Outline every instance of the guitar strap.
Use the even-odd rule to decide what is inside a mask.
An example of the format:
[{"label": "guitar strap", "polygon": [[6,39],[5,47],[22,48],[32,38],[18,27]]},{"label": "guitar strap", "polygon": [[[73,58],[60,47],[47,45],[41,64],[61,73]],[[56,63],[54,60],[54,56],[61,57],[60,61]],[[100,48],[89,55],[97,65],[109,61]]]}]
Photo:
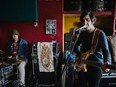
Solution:
[{"label": "guitar strap", "polygon": [[[93,53],[95,52],[98,41],[100,32],[102,30],[100,30],[96,28],[93,34],[92,41],[92,45],[90,51],[89,49],[89,54],[86,54],[86,56],[88,56],[91,54],[95,54]],[[87,71],[86,66],[86,64],[84,64],[83,71],[86,72]],[[87,58],[88,58],[89,57],[87,57]]]},{"label": "guitar strap", "polygon": [[98,41],[100,32],[102,30],[100,30],[96,28],[93,34],[92,42],[91,53],[92,54],[95,52]]}]

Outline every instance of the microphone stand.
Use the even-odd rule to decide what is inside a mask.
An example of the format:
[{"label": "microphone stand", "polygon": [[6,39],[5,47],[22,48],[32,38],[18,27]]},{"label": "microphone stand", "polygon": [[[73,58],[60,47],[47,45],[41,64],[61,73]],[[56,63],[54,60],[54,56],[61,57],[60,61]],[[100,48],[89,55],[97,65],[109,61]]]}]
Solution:
[{"label": "microphone stand", "polygon": [[[70,54],[68,54],[67,59],[66,57],[66,62],[61,73],[61,75],[58,81],[57,87],[59,87],[60,81],[62,77],[62,76],[67,69],[69,63],[70,57],[71,52],[72,53],[76,44],[77,41],[79,36],[77,37],[76,38],[76,39],[72,48],[70,52]],[[69,46],[69,50],[71,48],[71,44],[73,41],[72,42],[74,35],[72,35]],[[74,29],[74,31],[75,31],[75,30]],[[73,31],[73,33],[74,33],[74,32]]]}]

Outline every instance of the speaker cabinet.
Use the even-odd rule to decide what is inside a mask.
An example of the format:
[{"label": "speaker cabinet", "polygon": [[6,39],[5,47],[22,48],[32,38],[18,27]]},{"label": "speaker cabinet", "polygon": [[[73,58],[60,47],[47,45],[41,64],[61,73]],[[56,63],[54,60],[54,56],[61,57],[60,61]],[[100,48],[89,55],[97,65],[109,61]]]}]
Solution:
[{"label": "speaker cabinet", "polygon": [[100,83],[100,87],[116,87],[116,76],[103,76]]}]

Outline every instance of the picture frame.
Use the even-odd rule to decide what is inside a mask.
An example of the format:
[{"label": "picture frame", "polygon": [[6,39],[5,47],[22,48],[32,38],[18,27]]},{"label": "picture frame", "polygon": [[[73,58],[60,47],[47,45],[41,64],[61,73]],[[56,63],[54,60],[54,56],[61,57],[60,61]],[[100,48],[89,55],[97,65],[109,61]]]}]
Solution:
[{"label": "picture frame", "polygon": [[56,34],[56,20],[54,19],[47,19],[46,22],[46,34]]}]

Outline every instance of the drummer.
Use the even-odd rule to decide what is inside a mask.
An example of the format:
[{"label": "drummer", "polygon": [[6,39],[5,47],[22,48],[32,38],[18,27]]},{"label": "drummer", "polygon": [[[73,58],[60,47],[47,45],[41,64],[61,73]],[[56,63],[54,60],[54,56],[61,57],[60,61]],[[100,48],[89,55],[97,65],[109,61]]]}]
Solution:
[{"label": "drummer", "polygon": [[19,79],[21,84],[19,85],[24,85],[25,83],[25,66],[27,62],[28,54],[28,45],[27,41],[21,38],[18,31],[16,29],[12,29],[14,30],[11,30],[10,35],[10,37],[8,45],[8,52],[10,55],[9,54],[8,58],[12,58],[15,57],[17,61],[16,62],[20,63],[18,65],[19,75]]}]

